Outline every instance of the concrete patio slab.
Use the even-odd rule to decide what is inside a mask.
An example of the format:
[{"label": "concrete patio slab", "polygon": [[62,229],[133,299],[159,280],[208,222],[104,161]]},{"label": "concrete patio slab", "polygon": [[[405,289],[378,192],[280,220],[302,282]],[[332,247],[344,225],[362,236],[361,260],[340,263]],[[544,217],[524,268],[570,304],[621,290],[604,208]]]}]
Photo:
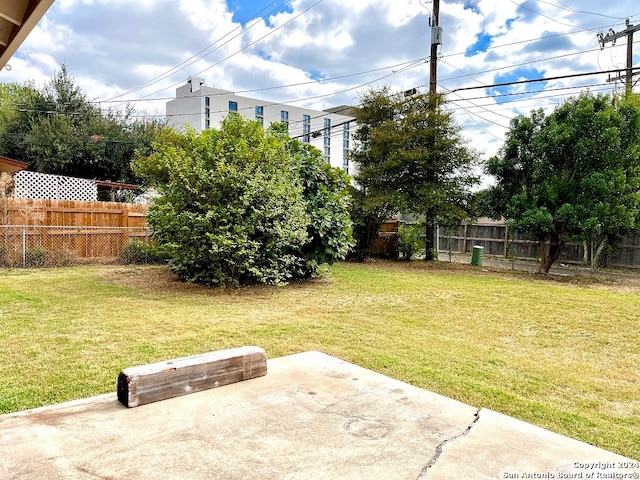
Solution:
[{"label": "concrete patio slab", "polygon": [[[314,351],[268,360],[268,375],[226,386],[128,409],[118,402],[115,393],[33,410],[0,416],[0,479],[384,479],[533,478],[640,478],[639,463],[485,409],[481,410]],[[630,477],[602,476],[621,473]]]}]

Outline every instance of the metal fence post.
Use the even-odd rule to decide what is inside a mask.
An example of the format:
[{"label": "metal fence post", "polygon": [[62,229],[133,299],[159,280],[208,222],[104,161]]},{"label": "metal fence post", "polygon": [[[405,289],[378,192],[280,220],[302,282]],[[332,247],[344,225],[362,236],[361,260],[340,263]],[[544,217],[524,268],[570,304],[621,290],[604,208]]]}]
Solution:
[{"label": "metal fence post", "polygon": [[26,268],[26,226],[22,226],[22,256],[23,268]]}]

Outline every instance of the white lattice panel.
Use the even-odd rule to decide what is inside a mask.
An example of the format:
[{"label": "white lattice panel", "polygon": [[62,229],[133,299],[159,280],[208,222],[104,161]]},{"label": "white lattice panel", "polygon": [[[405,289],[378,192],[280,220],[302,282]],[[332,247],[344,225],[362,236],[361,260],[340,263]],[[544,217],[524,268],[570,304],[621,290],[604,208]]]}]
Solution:
[{"label": "white lattice panel", "polygon": [[47,174],[22,170],[14,174],[14,180],[15,196],[19,198],[72,200],[81,201],[97,201],[97,186],[93,180]]}]

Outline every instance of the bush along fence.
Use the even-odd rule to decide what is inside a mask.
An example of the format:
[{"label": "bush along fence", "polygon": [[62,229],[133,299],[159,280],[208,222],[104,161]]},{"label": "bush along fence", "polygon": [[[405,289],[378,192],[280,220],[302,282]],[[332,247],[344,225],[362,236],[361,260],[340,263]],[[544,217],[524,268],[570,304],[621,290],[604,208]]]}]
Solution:
[{"label": "bush along fence", "polygon": [[[500,222],[493,222],[488,220],[470,224],[464,224],[454,228],[447,228],[439,227],[438,232],[438,243],[437,247],[440,252],[460,253],[464,254],[472,252],[474,246],[483,246],[485,255],[499,256],[507,259],[530,260],[538,260],[540,245],[520,232],[509,232],[505,224]],[[601,253],[596,255],[597,245],[587,242],[566,244],[557,263],[588,265],[593,269],[603,268],[622,269],[640,269],[640,234],[630,238],[625,238],[616,246],[603,249]]]}]

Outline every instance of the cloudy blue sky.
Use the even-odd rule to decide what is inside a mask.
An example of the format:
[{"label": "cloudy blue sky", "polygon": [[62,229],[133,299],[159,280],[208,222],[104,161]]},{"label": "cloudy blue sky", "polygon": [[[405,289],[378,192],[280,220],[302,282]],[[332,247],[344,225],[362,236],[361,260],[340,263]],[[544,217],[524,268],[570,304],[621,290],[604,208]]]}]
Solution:
[{"label": "cloudy blue sky", "polygon": [[[429,81],[430,19],[432,3],[426,0],[57,0],[1,73],[0,82],[32,82],[42,86],[63,63],[89,97],[105,106],[133,105],[142,116],[164,113],[164,103],[175,96],[175,89],[190,76],[204,77],[206,84],[258,99],[293,103],[318,109],[345,104],[358,104],[358,96],[368,88],[388,85],[396,92],[416,87],[426,90]],[[621,87],[601,73],[571,78],[550,79],[579,73],[600,72],[626,66],[626,38],[601,49],[596,36],[600,32],[624,30],[627,17],[632,25],[640,23],[640,4],[630,0],[603,3],[599,0],[440,0],[440,21],[444,34],[438,65],[439,90],[447,95],[449,106],[470,142],[487,156],[494,154],[501,145],[511,117],[540,107],[550,109],[563,99],[582,91],[609,92]],[[497,87],[493,84],[548,77],[547,81]],[[640,66],[640,31],[635,35],[634,64]]]}]

